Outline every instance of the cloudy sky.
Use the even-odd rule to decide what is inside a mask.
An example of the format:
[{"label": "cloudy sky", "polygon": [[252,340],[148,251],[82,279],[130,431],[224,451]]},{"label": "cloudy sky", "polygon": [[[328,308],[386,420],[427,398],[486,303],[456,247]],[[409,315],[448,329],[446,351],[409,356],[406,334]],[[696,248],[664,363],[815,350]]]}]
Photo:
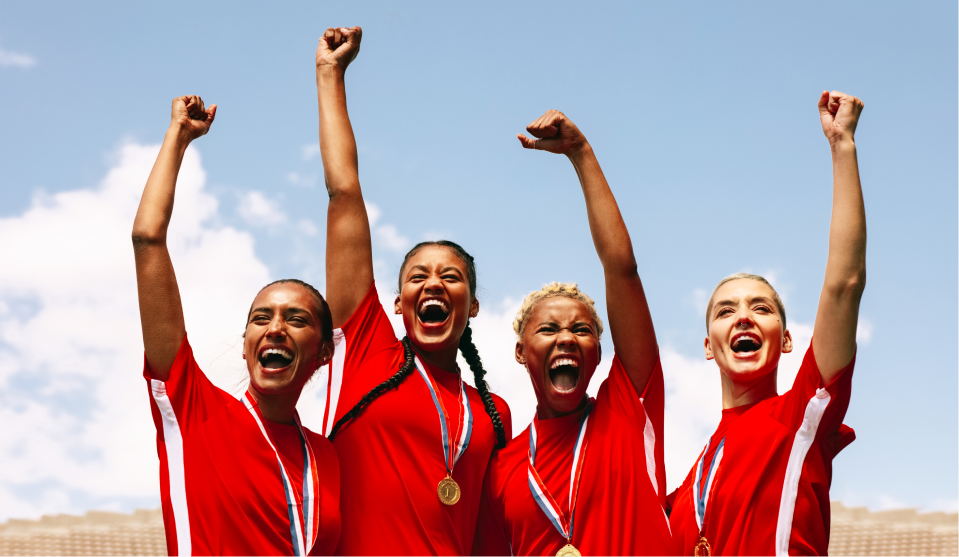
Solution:
[{"label": "cloudy sky", "polygon": [[[159,506],[154,432],[144,380],[130,232],[137,201],[169,120],[170,99],[194,93],[220,105],[214,129],[189,151],[180,178],[170,241],[192,343],[202,366],[224,389],[242,389],[244,367],[237,348],[246,309],[258,288],[273,278],[300,277],[323,289],[326,202],[318,153],[313,57],[318,37],[328,25],[364,26],[363,48],[346,81],[359,150],[361,176],[373,228],[377,279],[389,299],[403,252],[419,239],[451,238],[477,257],[482,309],[473,326],[495,390],[511,404],[517,433],[527,425],[536,403],[524,372],[513,360],[511,322],[522,296],[550,280],[576,281],[604,307],[602,271],[593,250],[576,176],[564,158],[522,150],[513,136],[549,107],[565,111],[592,142],[629,225],[660,341],[667,388],[666,433],[668,484],[679,484],[720,416],[719,370],[702,353],[705,296],[721,277],[740,270],[766,274],[783,295],[798,348],[781,365],[780,385],[788,385],[810,340],[825,265],[831,197],[831,164],[815,107],[820,90],[840,89],[866,101],[857,137],[869,228],[868,284],[862,307],[853,399],[846,420],[859,437],[835,462],[832,497],[850,505],[957,510],[957,336],[957,7],[953,1],[909,5],[847,2],[813,9],[757,3],[622,3],[586,9],[578,3],[483,4],[480,10],[425,3],[344,6],[290,3],[278,9],[213,2],[173,9],[158,5],[0,2],[0,383],[0,520],[101,509],[126,510]],[[309,391],[299,405],[307,424],[317,420],[316,391]]]}]

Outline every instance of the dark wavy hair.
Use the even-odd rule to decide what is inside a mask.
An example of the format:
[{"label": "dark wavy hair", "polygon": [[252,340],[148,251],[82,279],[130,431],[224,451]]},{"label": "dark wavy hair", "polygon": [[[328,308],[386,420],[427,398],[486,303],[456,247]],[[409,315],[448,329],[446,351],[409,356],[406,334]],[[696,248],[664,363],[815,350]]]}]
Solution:
[{"label": "dark wavy hair", "polygon": [[[486,373],[477,349],[472,340],[472,331],[468,321],[459,343],[459,349],[473,373],[475,386],[484,403],[485,409],[492,422],[496,439],[496,448],[503,448],[507,441],[505,429],[487,383],[484,378]],[[411,374],[414,368],[414,354],[409,337],[405,336],[402,340],[404,351],[404,362],[395,374],[372,389],[335,424],[327,437],[332,440],[343,426],[362,412],[367,406],[384,393],[397,387]],[[475,299],[476,293],[476,270],[473,257],[457,244],[446,240],[422,242],[413,247],[406,255],[400,269],[399,286],[402,290],[402,279],[403,271],[412,256],[424,247],[431,246],[440,246],[449,249],[467,265],[467,275],[471,297]]]}]

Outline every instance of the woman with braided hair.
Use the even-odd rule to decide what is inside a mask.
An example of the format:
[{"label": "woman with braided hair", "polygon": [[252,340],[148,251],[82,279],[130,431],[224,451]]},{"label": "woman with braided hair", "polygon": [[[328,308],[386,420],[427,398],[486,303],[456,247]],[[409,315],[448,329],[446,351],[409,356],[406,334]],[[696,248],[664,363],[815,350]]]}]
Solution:
[{"label": "woman with braided hair", "polygon": [[[401,266],[394,312],[402,315],[407,336],[398,341],[379,299],[374,282],[370,228],[358,176],[356,146],[346,106],[344,72],[360,50],[361,28],[328,29],[319,43],[316,59],[321,151],[329,196],[327,246],[327,293],[333,318],[336,349],[328,378],[325,432],[332,441],[341,461],[343,528],[337,554],[400,554],[419,555],[468,554],[472,547],[483,477],[494,449],[504,446],[511,428],[509,409],[503,400],[489,393],[482,364],[472,340],[468,320],[478,314],[474,259],[456,243],[446,241],[418,243],[406,256]],[[464,383],[455,359],[460,350],[471,368],[476,388]]]},{"label": "woman with braided hair", "polygon": [[486,479],[473,551],[474,555],[669,555],[673,547],[664,508],[665,476],[663,458],[664,383],[654,327],[625,222],[590,144],[579,129],[559,111],[550,110],[526,128],[538,140],[519,135],[522,147],[567,155],[579,176],[592,238],[604,270],[608,319],[615,353],[609,374],[593,400],[585,392],[600,361],[603,326],[591,299],[573,283],[551,283],[527,296],[514,322],[516,361],[526,368],[537,398],[537,409],[529,428],[493,456]]}]

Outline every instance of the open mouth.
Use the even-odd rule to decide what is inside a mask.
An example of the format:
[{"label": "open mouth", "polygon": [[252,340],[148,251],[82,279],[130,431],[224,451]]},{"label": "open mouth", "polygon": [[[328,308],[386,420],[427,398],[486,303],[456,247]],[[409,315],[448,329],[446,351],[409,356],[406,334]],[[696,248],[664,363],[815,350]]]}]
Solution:
[{"label": "open mouth", "polygon": [[573,391],[577,386],[579,379],[579,369],[577,361],[569,358],[559,358],[552,363],[549,370],[549,377],[552,385],[558,392],[565,393]]},{"label": "open mouth", "polygon": [[446,321],[449,315],[449,311],[445,302],[437,299],[428,299],[421,303],[419,307],[418,314],[420,321],[426,324],[438,324]]},{"label": "open mouth", "polygon": [[757,336],[747,333],[736,336],[731,344],[731,348],[736,354],[745,355],[753,353],[761,349],[762,343]]},{"label": "open mouth", "polygon": [[293,354],[288,350],[280,348],[270,348],[261,352],[259,356],[259,361],[263,369],[281,369],[290,365],[293,360]]}]

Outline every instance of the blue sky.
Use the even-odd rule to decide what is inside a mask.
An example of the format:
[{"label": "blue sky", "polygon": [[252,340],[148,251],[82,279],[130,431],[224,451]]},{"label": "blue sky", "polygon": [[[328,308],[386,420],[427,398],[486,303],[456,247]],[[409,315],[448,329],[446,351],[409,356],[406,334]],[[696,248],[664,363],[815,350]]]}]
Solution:
[{"label": "blue sky", "polygon": [[513,136],[548,108],[561,109],[583,130],[596,151],[627,220],[655,321],[667,376],[667,464],[670,486],[679,483],[718,418],[719,372],[702,358],[704,298],[719,279],[738,270],[767,274],[783,295],[794,333],[809,339],[825,265],[831,197],[831,158],[815,112],[819,91],[836,88],[866,101],[857,137],[869,232],[868,272],[853,397],[846,421],[859,438],[836,459],[832,497],[853,505],[957,509],[957,349],[957,9],[955,3],[846,2],[816,7],[753,3],[506,3],[467,7],[438,3],[289,3],[279,8],[211,2],[193,6],[0,2],[0,254],[7,264],[0,275],[0,418],[9,422],[0,436],[0,460],[11,473],[0,481],[0,518],[157,505],[152,425],[139,368],[139,338],[128,236],[136,201],[164,131],[173,96],[195,93],[220,106],[216,123],[188,160],[174,217],[181,244],[171,247],[185,298],[188,331],[224,384],[236,381],[235,335],[257,286],[272,278],[297,276],[322,287],[326,201],[318,153],[313,57],[318,37],[328,25],[364,26],[363,50],[347,74],[349,105],[359,147],[361,179],[374,223],[377,276],[387,297],[405,249],[422,238],[449,237],[464,245],[477,259],[483,312],[475,324],[494,384],[511,404],[518,427],[529,423],[531,388],[511,360],[510,315],[524,294],[551,280],[576,281],[604,307],[602,273],[590,239],[581,195],[571,165],[561,157],[523,151]]}]

